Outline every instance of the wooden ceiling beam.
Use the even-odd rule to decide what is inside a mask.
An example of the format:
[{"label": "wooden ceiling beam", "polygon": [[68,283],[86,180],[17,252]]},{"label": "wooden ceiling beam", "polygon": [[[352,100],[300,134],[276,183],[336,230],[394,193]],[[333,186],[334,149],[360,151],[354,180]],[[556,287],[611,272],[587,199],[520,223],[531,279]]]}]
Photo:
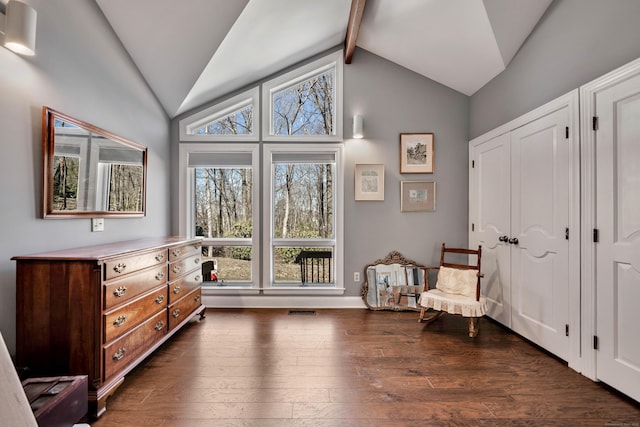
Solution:
[{"label": "wooden ceiling beam", "polygon": [[352,0],[350,13],[345,40],[345,63],[350,64],[352,60],[352,57],[356,47],[356,43],[366,2],[366,0]]}]

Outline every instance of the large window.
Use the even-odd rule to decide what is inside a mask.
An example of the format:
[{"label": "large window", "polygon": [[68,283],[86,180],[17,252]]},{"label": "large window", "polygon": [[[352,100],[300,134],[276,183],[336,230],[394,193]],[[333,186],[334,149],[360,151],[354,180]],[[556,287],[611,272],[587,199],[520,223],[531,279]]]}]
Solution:
[{"label": "large window", "polygon": [[256,286],[257,264],[254,260],[258,251],[258,216],[255,208],[259,198],[255,180],[257,168],[257,145],[237,145],[217,144],[213,145],[183,144],[181,148],[181,162],[187,163],[183,173],[191,199],[184,209],[187,220],[186,235],[204,237],[202,262],[211,262],[214,267],[209,277],[205,278],[204,286],[213,287],[251,288]]},{"label": "large window", "polygon": [[[269,255],[265,263],[270,266],[269,284],[272,289],[297,286],[321,288],[335,288],[337,274],[340,269],[340,263],[336,263],[336,258],[340,254],[338,225],[340,217],[342,196],[340,184],[343,180],[341,170],[341,145],[310,145],[298,146],[293,149],[291,145],[279,144],[265,146],[264,163],[265,181],[269,186],[269,204],[264,216],[270,218],[269,236],[265,236],[265,241],[271,242],[265,252]],[[305,267],[311,271],[305,273]]]},{"label": "large window", "polygon": [[204,287],[221,292],[340,294],[345,290],[342,281],[342,189],[344,184],[342,168],[342,145],[329,142],[342,140],[342,53],[336,52],[262,84],[262,108],[258,110],[259,86],[180,120],[180,140],[200,143],[180,143],[180,232],[188,236],[204,237],[203,260],[214,268]]}]

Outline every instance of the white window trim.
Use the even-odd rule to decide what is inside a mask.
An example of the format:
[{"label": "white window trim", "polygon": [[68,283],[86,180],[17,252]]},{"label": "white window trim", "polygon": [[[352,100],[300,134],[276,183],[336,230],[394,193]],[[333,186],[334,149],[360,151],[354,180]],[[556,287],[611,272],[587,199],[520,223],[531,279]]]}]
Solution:
[{"label": "white window trim", "polygon": [[[179,210],[178,215],[180,236],[195,237],[195,226],[194,222],[195,200],[193,196],[195,189],[195,175],[188,166],[190,156],[200,153],[251,153],[252,157],[253,182],[252,191],[252,235],[251,239],[252,255],[251,274],[252,280],[250,289],[245,286],[237,287],[230,285],[219,288],[221,292],[230,292],[237,293],[239,289],[257,292],[260,287],[260,262],[261,256],[259,240],[261,231],[259,202],[260,198],[259,171],[259,154],[260,148],[258,144],[213,144],[185,143],[179,145],[179,175],[178,179],[179,197]],[[246,239],[215,239],[219,241],[223,241],[233,245],[234,241],[246,243]]]},{"label": "white window trim", "polygon": [[[179,122],[180,141],[220,141],[224,142],[235,141],[240,141],[244,142],[253,141],[259,141],[260,118],[259,103],[259,86],[255,87],[214,105],[206,109],[182,119]],[[242,108],[248,105],[253,105],[253,127],[251,135],[201,135],[189,133],[190,130],[200,127],[209,122],[214,121]]]},{"label": "white window trim", "polygon": [[[262,249],[263,263],[262,290],[264,294],[293,295],[342,295],[345,291],[343,270],[344,266],[344,179],[343,144],[324,144],[302,145],[280,144],[265,144],[263,152],[262,181],[264,195],[263,204],[263,240]],[[272,262],[273,257],[272,250],[274,242],[278,242],[281,239],[272,239],[273,231],[273,223],[271,215],[273,205],[272,160],[272,155],[279,152],[288,153],[323,152],[332,151],[335,156],[336,167],[335,165],[336,181],[340,184],[335,186],[333,196],[334,201],[335,229],[334,265],[334,282],[332,286],[322,287],[308,286],[302,287],[274,286],[274,268]],[[302,245],[310,240],[316,243],[333,242],[334,239],[310,239],[297,242],[288,239],[287,243],[298,243]]]},{"label": "white window trim", "polygon": [[[343,51],[340,50],[266,82],[262,86],[262,141],[284,141],[307,142],[334,141],[343,141]],[[272,99],[275,92],[309,78],[314,75],[333,68],[335,69],[335,76],[334,89],[336,96],[334,107],[335,129],[335,135],[317,135],[313,136],[295,135],[274,135],[273,128],[273,104]]]}]

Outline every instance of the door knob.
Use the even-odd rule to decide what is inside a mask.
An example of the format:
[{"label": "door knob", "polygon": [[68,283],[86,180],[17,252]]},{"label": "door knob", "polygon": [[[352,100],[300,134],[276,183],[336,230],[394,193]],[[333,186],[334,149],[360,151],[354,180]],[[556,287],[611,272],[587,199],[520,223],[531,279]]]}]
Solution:
[{"label": "door knob", "polygon": [[500,236],[498,239],[499,241],[506,242],[508,241],[508,236]]},{"label": "door knob", "polygon": [[512,244],[516,244],[517,246],[518,242],[518,239],[516,238],[512,238],[507,241]]}]

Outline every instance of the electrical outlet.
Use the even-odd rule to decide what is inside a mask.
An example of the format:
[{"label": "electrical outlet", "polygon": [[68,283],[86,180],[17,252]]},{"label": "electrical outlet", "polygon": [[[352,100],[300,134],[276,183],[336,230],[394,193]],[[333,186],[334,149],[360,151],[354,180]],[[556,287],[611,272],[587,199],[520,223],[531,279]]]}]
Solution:
[{"label": "electrical outlet", "polygon": [[104,231],[104,218],[92,218],[92,230],[93,232]]},{"label": "electrical outlet", "polygon": [[358,272],[354,272],[353,279],[354,277],[354,282],[359,282],[360,280],[360,273]]}]

